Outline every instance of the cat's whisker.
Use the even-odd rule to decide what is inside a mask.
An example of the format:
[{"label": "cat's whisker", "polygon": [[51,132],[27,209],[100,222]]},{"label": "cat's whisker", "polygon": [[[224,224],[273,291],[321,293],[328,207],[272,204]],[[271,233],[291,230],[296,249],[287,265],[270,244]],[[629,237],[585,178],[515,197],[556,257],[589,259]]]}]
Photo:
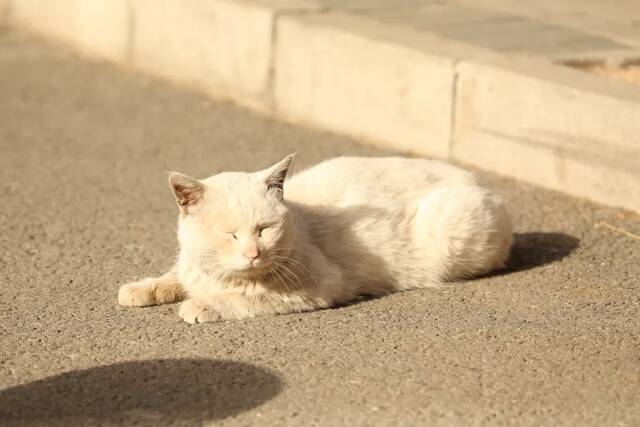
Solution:
[{"label": "cat's whisker", "polygon": [[281,259],[284,261],[289,262],[301,268],[307,273],[312,274],[311,270],[303,263],[295,259],[288,257],[276,256],[276,258]]},{"label": "cat's whisker", "polygon": [[300,289],[300,290],[304,290],[304,287],[299,278],[295,273],[294,271],[293,271],[288,267],[284,264],[280,264],[282,268],[283,268],[290,274],[297,283]]},{"label": "cat's whisker", "polygon": [[287,285],[291,285],[294,290],[298,288],[297,287],[296,284],[292,281],[288,274],[286,274],[285,270],[280,268],[283,266],[279,265],[278,266],[278,270],[282,277],[283,282],[288,290],[289,290],[289,286]]},{"label": "cat's whisker", "polygon": [[278,271],[277,265],[274,264],[274,268],[272,271],[277,277],[278,279],[282,284],[287,292],[291,292],[289,288]]},{"label": "cat's whisker", "polygon": [[[288,291],[290,291],[289,287],[286,285],[290,285],[295,289],[297,288],[296,284],[293,282],[289,276],[284,270],[280,269],[280,268],[284,267],[280,264],[277,264],[277,269],[282,275],[283,284]],[[299,289],[303,290],[302,288]]]},{"label": "cat's whisker", "polygon": [[286,257],[275,255],[274,254],[274,258],[278,259],[282,259],[283,261],[290,262],[303,269],[305,273],[309,275],[314,281],[316,280],[314,275],[312,271],[305,265],[301,262],[290,257]]},{"label": "cat's whisker", "polygon": [[270,249],[270,251],[276,253],[280,253],[285,252],[290,253],[294,251],[300,251],[298,248],[294,247],[290,248],[278,248]]},{"label": "cat's whisker", "polygon": [[[303,288],[302,284],[297,278],[284,264],[280,263],[278,263],[279,270],[288,280],[290,284],[296,288],[302,290],[300,291],[304,291],[304,286]],[[294,283],[294,279],[296,280]]]},{"label": "cat's whisker", "polygon": [[288,261],[295,262],[296,263],[304,266],[305,265],[301,262],[293,258],[285,256],[279,255],[272,255],[276,258],[283,259]]}]

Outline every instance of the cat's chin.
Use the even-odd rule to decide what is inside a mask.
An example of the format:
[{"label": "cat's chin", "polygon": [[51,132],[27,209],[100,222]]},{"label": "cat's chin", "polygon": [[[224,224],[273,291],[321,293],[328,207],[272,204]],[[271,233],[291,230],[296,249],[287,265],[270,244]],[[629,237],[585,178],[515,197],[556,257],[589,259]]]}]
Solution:
[{"label": "cat's chin", "polygon": [[262,277],[268,275],[270,271],[272,266],[271,262],[264,261],[256,264],[250,264],[239,266],[229,270],[230,275],[234,276],[247,278],[254,279]]}]

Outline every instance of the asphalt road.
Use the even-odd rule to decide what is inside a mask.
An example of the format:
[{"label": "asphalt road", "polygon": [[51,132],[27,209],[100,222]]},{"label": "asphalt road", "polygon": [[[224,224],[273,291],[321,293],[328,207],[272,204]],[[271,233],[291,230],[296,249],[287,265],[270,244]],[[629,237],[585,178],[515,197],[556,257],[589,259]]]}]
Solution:
[{"label": "asphalt road", "polygon": [[116,300],[118,285],[136,278],[163,272],[176,252],[175,229],[177,211],[166,183],[165,170],[176,170],[200,177],[222,170],[256,170],[296,150],[300,166],[339,154],[380,155],[389,153],[342,137],[265,119],[239,108],[106,64],[77,59],[65,50],[4,31],[0,37],[0,425],[205,425],[432,425],[636,425],[640,419],[640,241],[613,228],[640,234],[640,217],[488,174],[480,176],[508,200],[517,231],[512,259],[507,272],[441,289],[414,291],[320,312],[193,326],[179,320],[176,305],[138,309],[118,307]]}]

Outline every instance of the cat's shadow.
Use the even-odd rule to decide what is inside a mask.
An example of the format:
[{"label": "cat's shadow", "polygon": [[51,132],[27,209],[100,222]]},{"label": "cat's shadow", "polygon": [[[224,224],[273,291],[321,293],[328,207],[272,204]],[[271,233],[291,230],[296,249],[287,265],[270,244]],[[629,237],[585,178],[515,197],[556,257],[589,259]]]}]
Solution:
[{"label": "cat's shadow", "polygon": [[48,426],[95,425],[168,425],[172,423],[194,425],[235,415],[263,403],[278,394],[282,386],[281,381],[272,373],[249,364],[223,360],[191,359],[157,359],[153,360],[127,362],[64,373],[0,391],[0,424],[16,426],[44,425]]},{"label": "cat's shadow", "polygon": [[568,256],[579,247],[580,242],[578,238],[564,233],[556,232],[526,232],[524,233],[515,233],[511,254],[505,269],[489,274],[489,276],[504,275],[520,272],[557,262]]}]

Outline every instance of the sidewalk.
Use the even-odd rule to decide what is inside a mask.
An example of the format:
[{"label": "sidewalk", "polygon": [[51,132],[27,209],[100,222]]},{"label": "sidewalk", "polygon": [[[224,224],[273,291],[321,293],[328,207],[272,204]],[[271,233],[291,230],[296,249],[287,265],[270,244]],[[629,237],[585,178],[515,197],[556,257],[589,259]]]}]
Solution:
[{"label": "sidewalk", "polygon": [[213,0],[206,2],[131,0],[44,0],[2,0],[8,6],[5,21],[68,43],[86,54],[105,59],[192,87],[216,98],[225,98],[277,118],[343,134],[378,146],[426,156],[458,161],[604,204],[640,211],[640,87],[613,77],[627,74],[640,57],[640,32],[634,0],[620,0],[604,5],[595,0],[559,2],[540,0],[524,4],[511,0],[491,0],[480,5],[470,0],[421,2],[306,0]]},{"label": "sidewalk", "polygon": [[345,307],[311,313],[191,326],[179,320],[176,305],[138,309],[118,307],[116,300],[118,286],[137,277],[160,273],[172,262],[175,251],[176,208],[163,171],[178,170],[200,177],[220,170],[254,170],[296,150],[298,168],[338,154],[383,155],[391,153],[347,138],[274,121],[233,106],[108,64],[78,59],[69,52],[5,30],[0,36],[0,248],[0,426],[110,425],[114,426],[289,425],[345,426],[450,425],[629,425],[640,419],[640,299],[638,291],[640,241],[622,231],[640,234],[639,215],[594,204],[492,174],[478,173],[481,180],[505,197],[515,222],[515,246],[507,273],[442,288],[406,292]]},{"label": "sidewalk", "polygon": [[353,14],[371,17],[382,22],[395,23],[422,31],[435,33],[444,37],[507,54],[522,54],[535,55],[552,60],[567,57],[590,55],[605,59],[623,51],[630,57],[638,54],[640,47],[640,18],[637,1],[633,0],[617,0],[607,3],[597,0],[571,0],[559,2],[554,0],[538,0],[526,2],[515,0],[489,0],[481,2],[473,0],[404,1],[334,0],[319,0],[319,3],[333,10],[339,10]]}]

